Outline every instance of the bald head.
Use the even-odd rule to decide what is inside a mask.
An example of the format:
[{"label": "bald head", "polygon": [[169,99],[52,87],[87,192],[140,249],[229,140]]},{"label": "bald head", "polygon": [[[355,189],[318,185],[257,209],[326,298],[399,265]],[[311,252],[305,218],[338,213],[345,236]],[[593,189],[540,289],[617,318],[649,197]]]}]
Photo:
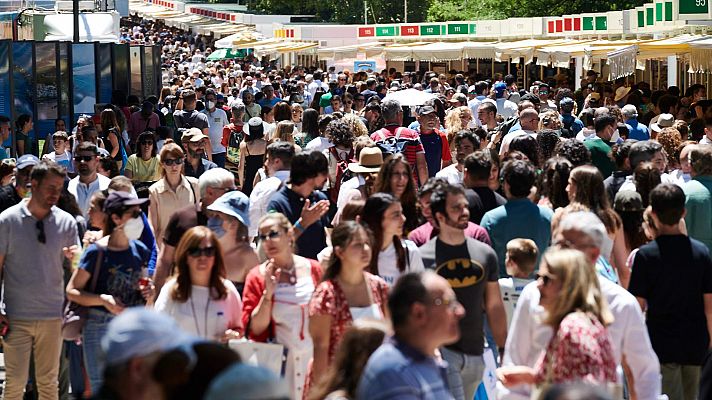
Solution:
[{"label": "bald head", "polygon": [[528,131],[536,131],[538,127],[538,114],[536,110],[532,108],[527,108],[520,111],[519,115],[520,119],[520,124],[523,130]]}]

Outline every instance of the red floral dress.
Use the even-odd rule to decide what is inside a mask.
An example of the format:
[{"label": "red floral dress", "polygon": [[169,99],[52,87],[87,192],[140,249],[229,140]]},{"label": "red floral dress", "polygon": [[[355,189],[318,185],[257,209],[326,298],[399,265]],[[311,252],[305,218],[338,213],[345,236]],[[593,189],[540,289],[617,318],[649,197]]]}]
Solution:
[{"label": "red floral dress", "polygon": [[606,328],[599,322],[597,318],[581,312],[574,312],[567,315],[561,322],[555,336],[551,340],[535,367],[537,384],[548,383],[584,382],[596,384],[616,381],[616,365],[610,339]]},{"label": "red floral dress", "polygon": [[[316,315],[330,315],[332,318],[332,323],[330,329],[330,334],[328,358],[331,363],[345,331],[353,322],[348,302],[343,291],[335,280],[327,280],[320,283],[313,293],[309,306],[309,316],[310,318]],[[374,303],[378,304],[382,311],[386,308],[388,287],[385,281],[379,277],[364,271],[366,276],[366,280],[371,290],[371,297]]]}]

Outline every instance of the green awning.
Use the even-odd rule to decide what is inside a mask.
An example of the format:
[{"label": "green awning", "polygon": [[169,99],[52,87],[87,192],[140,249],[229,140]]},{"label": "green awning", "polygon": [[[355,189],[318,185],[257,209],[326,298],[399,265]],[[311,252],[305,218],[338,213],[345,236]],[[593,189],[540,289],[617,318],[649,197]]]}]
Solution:
[{"label": "green awning", "polygon": [[207,60],[212,61],[228,59],[240,58],[244,58],[247,54],[247,50],[245,49],[235,50],[231,49],[221,48],[222,49],[217,49],[212,52],[207,58]]}]

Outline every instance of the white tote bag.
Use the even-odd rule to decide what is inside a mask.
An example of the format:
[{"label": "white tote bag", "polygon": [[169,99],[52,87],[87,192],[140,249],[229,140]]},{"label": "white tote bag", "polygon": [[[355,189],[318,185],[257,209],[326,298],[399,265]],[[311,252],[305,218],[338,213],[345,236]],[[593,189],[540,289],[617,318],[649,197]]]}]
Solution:
[{"label": "white tote bag", "polygon": [[263,367],[272,371],[279,376],[283,376],[283,368],[286,358],[285,349],[283,345],[272,343],[255,342],[243,339],[234,339],[229,341],[229,347],[238,353],[244,363]]}]

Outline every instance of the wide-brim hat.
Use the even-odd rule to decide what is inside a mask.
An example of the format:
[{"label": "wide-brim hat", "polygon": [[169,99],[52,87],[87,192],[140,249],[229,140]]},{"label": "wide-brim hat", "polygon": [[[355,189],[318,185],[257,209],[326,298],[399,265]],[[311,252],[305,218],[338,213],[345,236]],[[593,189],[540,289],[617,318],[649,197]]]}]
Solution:
[{"label": "wide-brim hat", "polygon": [[673,115],[668,113],[660,114],[656,122],[649,125],[651,129],[656,132],[661,132],[665,128],[673,126],[675,119]]},{"label": "wide-brim hat", "polygon": [[224,194],[207,207],[208,210],[220,212],[235,218],[239,220],[244,226],[250,226],[249,213],[249,198],[243,193],[239,191],[232,191]]},{"label": "wide-brim hat", "polygon": [[631,89],[630,87],[626,87],[622,86],[615,90],[615,96],[614,101],[618,102],[619,101],[623,99],[629,93]]},{"label": "wide-brim hat", "polygon": [[371,173],[378,172],[383,164],[383,155],[381,151],[378,147],[364,147],[359,154],[359,163],[349,163],[348,168],[351,171],[355,173]]}]

